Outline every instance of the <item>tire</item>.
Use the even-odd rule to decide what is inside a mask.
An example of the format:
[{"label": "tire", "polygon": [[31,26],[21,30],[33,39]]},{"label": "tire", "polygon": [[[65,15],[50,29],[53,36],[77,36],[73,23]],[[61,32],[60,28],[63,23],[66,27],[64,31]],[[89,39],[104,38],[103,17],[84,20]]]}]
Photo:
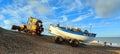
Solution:
[{"label": "tire", "polygon": [[56,43],[61,44],[63,42],[63,38],[61,37],[56,37],[55,40]]},{"label": "tire", "polygon": [[78,47],[79,45],[79,41],[75,39],[69,41],[72,42],[69,44],[73,47]]},{"label": "tire", "polygon": [[37,36],[38,35],[41,35],[41,32],[40,31],[36,31]]}]

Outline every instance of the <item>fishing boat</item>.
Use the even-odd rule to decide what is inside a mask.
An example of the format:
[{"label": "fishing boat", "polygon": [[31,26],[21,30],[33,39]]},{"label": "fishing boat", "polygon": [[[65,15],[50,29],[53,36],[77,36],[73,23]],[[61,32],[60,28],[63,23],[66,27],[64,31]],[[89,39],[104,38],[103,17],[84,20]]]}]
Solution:
[{"label": "fishing boat", "polygon": [[[63,27],[58,26],[60,25],[56,26],[50,25],[49,27],[49,31],[48,29],[49,33],[56,35],[55,42],[60,43],[61,43],[65,40],[69,40],[67,41],[73,46],[77,46],[81,43],[88,43],[92,41],[93,41],[96,36],[96,34],[87,32],[77,31],[74,30],[69,28]],[[76,28],[76,30],[77,30],[77,29]]]}]

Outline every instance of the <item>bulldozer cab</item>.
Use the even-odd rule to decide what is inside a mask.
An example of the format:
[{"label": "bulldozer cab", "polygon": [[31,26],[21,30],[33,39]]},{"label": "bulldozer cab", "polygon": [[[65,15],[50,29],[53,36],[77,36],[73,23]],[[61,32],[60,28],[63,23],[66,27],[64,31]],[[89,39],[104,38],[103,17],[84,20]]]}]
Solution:
[{"label": "bulldozer cab", "polygon": [[43,23],[39,20],[35,18],[32,17],[28,19],[28,24],[27,28],[30,30],[31,30],[35,31],[37,27],[41,26],[42,24]]}]

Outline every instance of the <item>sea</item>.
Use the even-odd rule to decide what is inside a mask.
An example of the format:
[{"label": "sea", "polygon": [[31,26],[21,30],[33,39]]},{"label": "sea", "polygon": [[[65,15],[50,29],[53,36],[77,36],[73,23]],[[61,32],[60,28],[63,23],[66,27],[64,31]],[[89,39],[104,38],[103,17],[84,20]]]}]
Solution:
[{"label": "sea", "polygon": [[120,37],[96,37],[93,42],[100,43],[101,44],[105,44],[106,41],[106,45],[114,46],[119,47],[120,47]]}]

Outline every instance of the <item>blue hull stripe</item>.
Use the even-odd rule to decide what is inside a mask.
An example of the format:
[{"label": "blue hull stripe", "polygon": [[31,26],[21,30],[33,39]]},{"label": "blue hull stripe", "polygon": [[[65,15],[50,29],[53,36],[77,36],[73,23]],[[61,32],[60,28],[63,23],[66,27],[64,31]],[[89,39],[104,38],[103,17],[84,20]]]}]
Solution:
[{"label": "blue hull stripe", "polygon": [[65,32],[66,32],[78,35],[86,36],[91,37],[95,37],[96,35],[97,34],[90,33],[86,34],[82,32],[77,32],[69,30],[64,29],[62,28],[58,28],[61,30]]}]

